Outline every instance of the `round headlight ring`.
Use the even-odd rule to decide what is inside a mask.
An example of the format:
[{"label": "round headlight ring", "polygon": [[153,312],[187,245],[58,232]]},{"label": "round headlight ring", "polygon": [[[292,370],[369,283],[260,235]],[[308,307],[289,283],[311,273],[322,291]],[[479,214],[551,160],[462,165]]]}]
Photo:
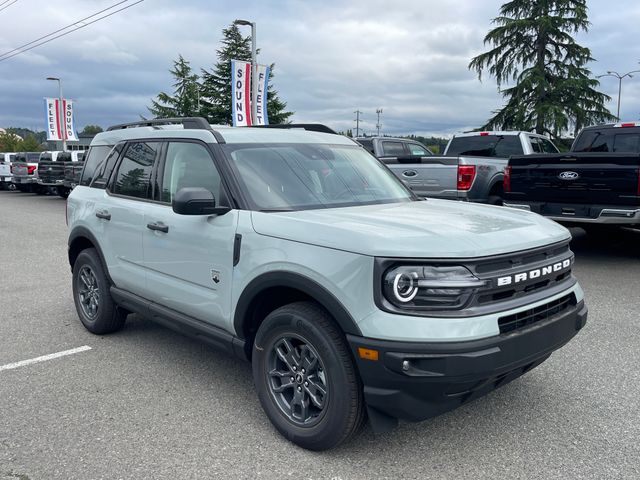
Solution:
[{"label": "round headlight ring", "polygon": [[408,303],[414,299],[418,292],[418,272],[400,272],[395,275],[393,282],[393,292],[395,297],[399,302]]}]

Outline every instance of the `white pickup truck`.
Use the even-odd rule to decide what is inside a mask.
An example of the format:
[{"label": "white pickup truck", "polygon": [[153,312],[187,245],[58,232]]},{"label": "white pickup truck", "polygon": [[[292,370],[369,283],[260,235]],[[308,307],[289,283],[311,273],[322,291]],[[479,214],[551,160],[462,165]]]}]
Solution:
[{"label": "white pickup truck", "polygon": [[15,188],[12,183],[12,177],[11,166],[15,153],[0,153],[0,190],[9,189],[13,189]]},{"label": "white pickup truck", "polygon": [[513,155],[527,155],[545,153],[558,153],[558,148],[547,138],[538,134],[519,131],[489,131],[485,132],[473,132],[454,135],[448,144],[443,155],[405,155],[392,158],[374,154],[382,161],[419,196],[468,201],[501,205],[503,196],[503,185],[504,171],[509,159]]}]

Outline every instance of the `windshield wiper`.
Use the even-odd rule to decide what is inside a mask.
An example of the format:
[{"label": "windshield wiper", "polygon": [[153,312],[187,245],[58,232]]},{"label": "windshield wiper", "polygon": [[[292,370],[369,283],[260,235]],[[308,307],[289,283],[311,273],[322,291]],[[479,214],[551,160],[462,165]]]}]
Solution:
[{"label": "windshield wiper", "polygon": [[261,209],[258,211],[266,213],[275,212],[291,212],[295,211],[294,209],[290,208],[275,208],[271,209]]}]

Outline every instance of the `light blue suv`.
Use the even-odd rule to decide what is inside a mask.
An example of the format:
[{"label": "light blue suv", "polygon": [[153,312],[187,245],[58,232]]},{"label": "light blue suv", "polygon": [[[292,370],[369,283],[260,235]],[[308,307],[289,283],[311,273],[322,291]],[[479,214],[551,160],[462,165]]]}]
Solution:
[{"label": "light blue suv", "polygon": [[367,416],[375,432],[387,431],[400,420],[418,421],[443,413],[503,385],[540,364],[584,327],[587,316],[583,293],[571,271],[573,259],[566,228],[535,214],[514,209],[417,198],[382,164],[356,143],[321,126],[278,128],[215,128],[199,117],[148,121],[116,126],[94,137],[79,184],[68,198],[69,259],[73,273],[73,294],[79,318],[89,331],[102,335],[122,329],[127,315],[134,312],[206,341],[252,363],[256,390],[267,416],[286,438],[307,449],[328,449],[352,437]]}]

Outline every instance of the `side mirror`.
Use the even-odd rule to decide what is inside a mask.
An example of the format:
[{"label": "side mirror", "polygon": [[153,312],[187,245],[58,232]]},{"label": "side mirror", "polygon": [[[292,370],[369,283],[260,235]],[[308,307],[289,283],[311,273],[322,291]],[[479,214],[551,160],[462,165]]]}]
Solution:
[{"label": "side mirror", "polygon": [[212,193],[207,189],[200,187],[186,187],[177,191],[172,202],[172,208],[175,213],[182,215],[223,215],[232,210],[228,207],[216,207],[215,199]]}]

